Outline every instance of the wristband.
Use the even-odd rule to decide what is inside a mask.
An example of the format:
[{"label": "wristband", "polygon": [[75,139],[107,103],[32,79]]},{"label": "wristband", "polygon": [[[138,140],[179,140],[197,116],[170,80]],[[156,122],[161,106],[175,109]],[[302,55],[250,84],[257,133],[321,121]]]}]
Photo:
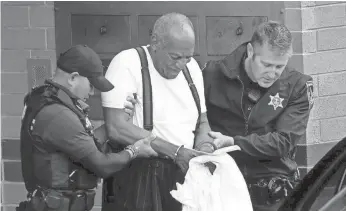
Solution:
[{"label": "wristband", "polygon": [[176,163],[176,159],[179,151],[183,146],[184,148],[184,145],[182,145],[178,147],[174,155],[174,160],[173,158],[174,163]]}]

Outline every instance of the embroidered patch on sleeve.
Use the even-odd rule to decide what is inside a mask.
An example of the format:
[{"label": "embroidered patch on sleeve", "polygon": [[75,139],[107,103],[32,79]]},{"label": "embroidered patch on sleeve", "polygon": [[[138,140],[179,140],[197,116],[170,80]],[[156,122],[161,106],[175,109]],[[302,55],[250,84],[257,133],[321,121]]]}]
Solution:
[{"label": "embroidered patch on sleeve", "polygon": [[314,103],[313,88],[313,81],[307,81],[306,83],[307,93],[309,104],[309,109],[311,109]]}]

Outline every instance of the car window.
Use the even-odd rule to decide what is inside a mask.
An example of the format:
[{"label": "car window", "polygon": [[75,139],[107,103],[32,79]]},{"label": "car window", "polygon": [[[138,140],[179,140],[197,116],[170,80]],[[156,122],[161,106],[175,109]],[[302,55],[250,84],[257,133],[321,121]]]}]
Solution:
[{"label": "car window", "polygon": [[345,177],[346,163],[345,163],[338,169],[337,169],[325,186],[320,192],[318,196],[315,198],[314,202],[311,207],[310,211],[317,211],[333,197],[336,193],[337,188],[340,187],[340,191],[343,187],[346,187],[346,178],[343,179],[342,184],[340,184],[342,176],[343,177]]}]

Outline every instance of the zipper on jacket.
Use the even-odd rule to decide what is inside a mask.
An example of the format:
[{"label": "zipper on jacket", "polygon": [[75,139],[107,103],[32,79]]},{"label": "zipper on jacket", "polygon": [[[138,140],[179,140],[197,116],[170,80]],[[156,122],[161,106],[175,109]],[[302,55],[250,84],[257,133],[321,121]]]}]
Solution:
[{"label": "zipper on jacket", "polygon": [[249,120],[253,109],[251,107],[251,110],[248,117],[246,116],[244,111],[243,108],[243,99],[244,91],[245,87],[243,82],[242,81],[238,75],[237,77],[240,82],[241,82],[242,86],[241,104],[241,109],[243,114],[245,126],[245,135],[248,135],[249,124]]},{"label": "zipper on jacket", "polygon": [[[245,125],[245,135],[244,133],[245,137],[248,133],[248,119],[245,114],[243,108],[243,99],[244,91],[245,87],[244,84],[240,78],[240,76],[237,76],[238,80],[241,82],[242,86],[241,104],[241,109],[243,114]],[[248,174],[247,165],[244,164],[243,167],[243,175],[246,179],[248,176]],[[250,115],[252,111],[251,109],[250,113]]]}]

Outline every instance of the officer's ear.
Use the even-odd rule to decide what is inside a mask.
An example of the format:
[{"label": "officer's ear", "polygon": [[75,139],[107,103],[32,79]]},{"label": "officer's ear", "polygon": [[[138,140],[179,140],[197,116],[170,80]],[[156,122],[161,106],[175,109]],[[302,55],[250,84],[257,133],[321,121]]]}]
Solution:
[{"label": "officer's ear", "polygon": [[252,58],[254,54],[254,48],[252,44],[250,43],[248,43],[247,46],[247,54],[249,58]]},{"label": "officer's ear", "polygon": [[74,72],[70,74],[68,79],[68,83],[70,86],[74,86],[77,82],[78,80],[79,74],[78,72]]}]

